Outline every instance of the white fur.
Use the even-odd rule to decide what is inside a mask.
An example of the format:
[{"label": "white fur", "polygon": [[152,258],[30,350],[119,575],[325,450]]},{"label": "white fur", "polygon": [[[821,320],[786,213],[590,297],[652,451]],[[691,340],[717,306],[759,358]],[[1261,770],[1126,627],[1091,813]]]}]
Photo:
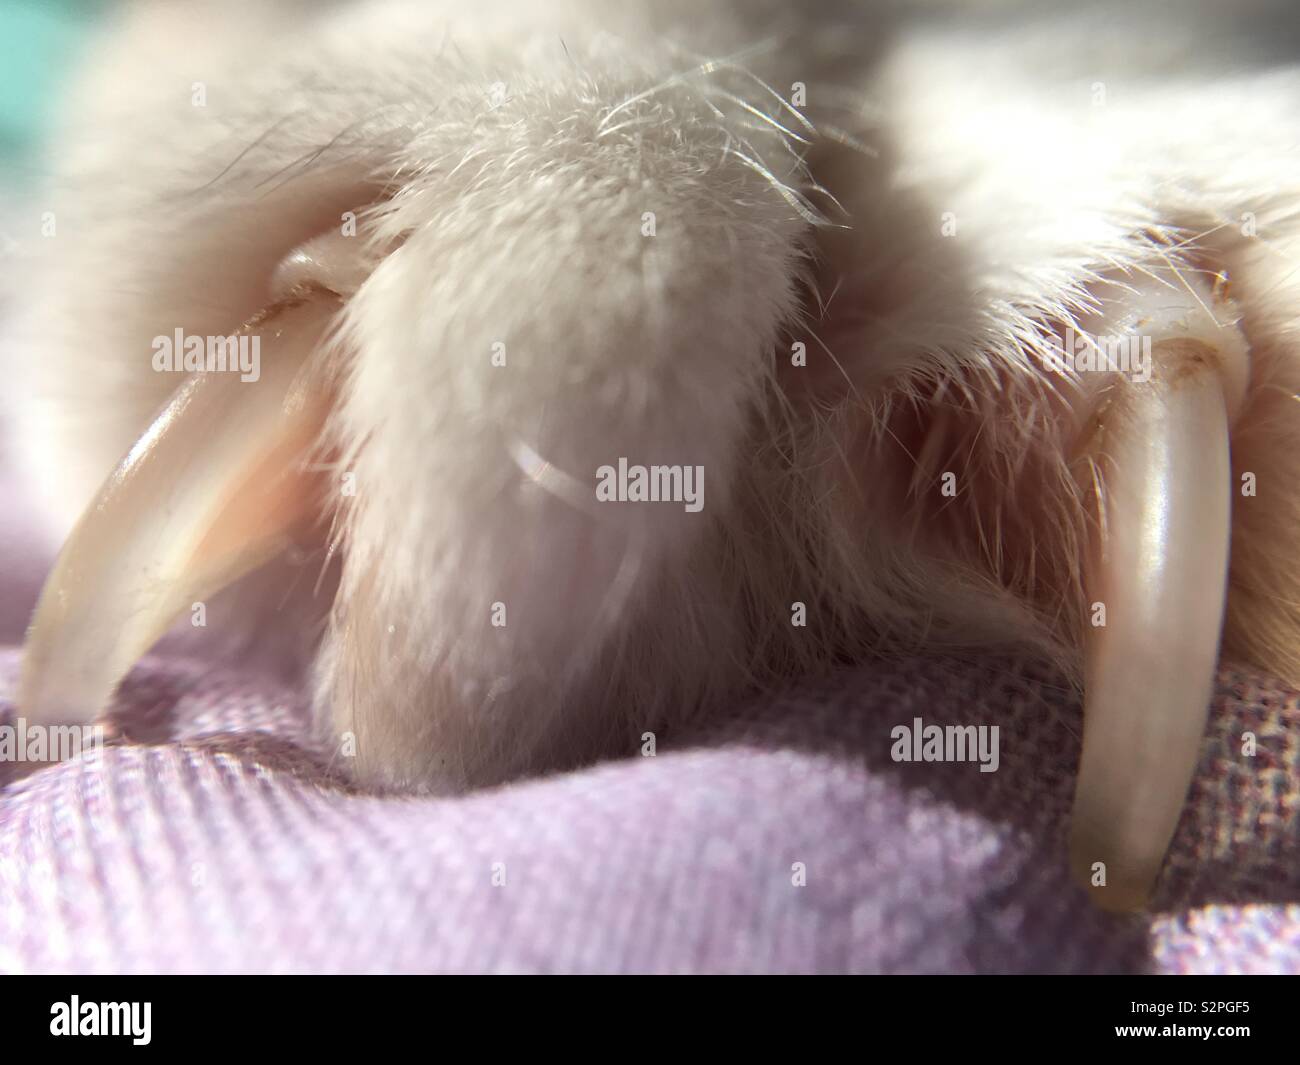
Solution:
[{"label": "white fur", "polygon": [[[338,323],[339,400],[324,448],[358,491],[324,500],[344,572],[315,672],[322,715],[357,738],[358,772],[370,782],[451,789],[620,751],[757,683],[904,646],[1029,648],[1074,671],[1084,615],[1079,573],[1091,506],[1057,391],[1036,360],[1052,335],[1118,297],[1123,277],[1154,270],[1230,272],[1253,348],[1254,381],[1233,454],[1270,486],[1237,513],[1228,651],[1295,677],[1300,576],[1288,539],[1298,516],[1295,325],[1300,72],[1274,6],[1226,20],[1210,5],[980,7],[747,3],[390,3],[146,5],[107,43],[70,102],[50,193],[60,224],[31,280],[24,454],[64,530],[172,386],[148,369],[149,338],[160,332],[228,333],[266,302],[275,265],[295,247],[359,211],[358,259],[370,271]],[[703,466],[708,502],[700,515],[657,504],[582,505],[598,466],[618,460]],[[940,474],[957,469],[964,487],[954,501],[939,495]],[[526,474],[529,453],[552,464],[539,483]],[[807,87],[800,114],[784,103],[798,81]],[[808,367],[791,366],[791,344],[806,344]],[[806,604],[808,627],[791,626],[793,603]],[[191,106],[192,83],[205,83],[207,107]],[[1242,235],[1243,212],[1256,216],[1258,236]],[[506,627],[491,625],[493,603],[506,605]]]}]

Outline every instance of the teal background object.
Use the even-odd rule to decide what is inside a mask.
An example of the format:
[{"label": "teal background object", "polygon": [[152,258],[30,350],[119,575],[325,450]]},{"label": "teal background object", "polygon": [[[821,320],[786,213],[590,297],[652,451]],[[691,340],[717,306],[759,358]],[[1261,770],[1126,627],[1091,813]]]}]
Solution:
[{"label": "teal background object", "polygon": [[30,161],[49,122],[58,91],[76,59],[80,45],[111,5],[105,0],[0,0],[0,165],[21,166]]}]

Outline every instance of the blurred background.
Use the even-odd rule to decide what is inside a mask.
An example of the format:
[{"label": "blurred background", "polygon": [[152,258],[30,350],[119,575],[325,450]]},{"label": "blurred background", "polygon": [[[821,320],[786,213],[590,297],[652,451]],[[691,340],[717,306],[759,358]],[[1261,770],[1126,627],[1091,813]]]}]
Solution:
[{"label": "blurred background", "polygon": [[[8,280],[16,246],[10,221],[32,207],[29,199],[38,196],[39,178],[47,169],[43,161],[44,139],[56,109],[60,87],[71,74],[83,48],[113,5],[109,0],[0,0],[0,346],[4,345],[10,287]],[[29,522],[5,521],[0,522],[0,558],[5,559],[3,593],[0,597],[0,642],[20,643],[52,548]],[[8,407],[19,400],[8,387],[0,388],[0,496],[6,510],[17,513],[23,493],[9,461]]]},{"label": "blurred background", "polygon": [[40,135],[50,117],[59,84],[75,61],[80,45],[93,30],[111,5],[109,0],[0,0],[0,164],[8,181],[24,181],[38,164]]}]

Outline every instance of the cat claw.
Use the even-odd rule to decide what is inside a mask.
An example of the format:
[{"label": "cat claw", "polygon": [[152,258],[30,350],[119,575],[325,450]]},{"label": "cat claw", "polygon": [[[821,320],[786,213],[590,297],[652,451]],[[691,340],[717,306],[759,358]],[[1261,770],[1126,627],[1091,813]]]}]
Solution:
[{"label": "cat claw", "polygon": [[1084,581],[1093,621],[1085,651],[1084,738],[1075,794],[1070,851],[1072,871],[1102,909],[1127,911],[1146,905],[1177,825],[1198,760],[1211,699],[1226,600],[1232,499],[1229,431],[1243,396],[1249,367],[1246,344],[1237,326],[1213,322],[1200,299],[1179,294],[1137,324],[1148,343],[1152,375],[1141,383],[1117,379],[1104,395],[1088,445],[1100,487],[1100,519]]},{"label": "cat claw", "polygon": [[310,479],[302,474],[303,459],[319,438],[329,400],[311,365],[339,305],[333,294],[317,290],[279,301],[249,321],[240,332],[263,340],[261,377],[247,382],[237,373],[210,371],[188,376],[111,474],[72,531],[45,583],[26,641],[18,697],[19,710],[33,723],[82,724],[101,718],[123,676],[182,612],[279,554],[318,510]]}]

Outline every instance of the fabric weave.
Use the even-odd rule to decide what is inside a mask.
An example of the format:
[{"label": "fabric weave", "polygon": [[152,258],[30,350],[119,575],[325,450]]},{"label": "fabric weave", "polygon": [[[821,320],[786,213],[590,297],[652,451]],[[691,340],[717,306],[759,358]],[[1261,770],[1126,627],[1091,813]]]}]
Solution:
[{"label": "fabric weave", "polygon": [[[657,753],[451,800],[361,795],[310,737],[299,695],[186,659],[151,658],[130,674],[116,712],[127,739],[92,758],[20,775],[15,764],[0,766],[0,971],[949,972],[1300,972],[1300,864],[1296,860],[1300,706],[1296,694],[1262,678],[1225,670],[1196,782],[1168,864],[1155,919],[1097,913],[1064,875],[1064,839],[1080,725],[1077,702],[1050,679],[1010,662],[910,661],[863,669],[745,707],[702,734],[662,743]],[[916,716],[937,724],[1001,724],[1001,766],[985,775],[973,764],[895,764],[888,730]],[[0,653],[0,695],[10,722],[19,656]],[[1259,737],[1254,759],[1235,754],[1247,728]]]},{"label": "fabric weave", "polygon": [[[252,671],[160,649],[127,676],[113,712],[125,738],[94,759],[41,768],[0,761],[0,972],[1189,972],[1300,973],[1300,692],[1248,671],[1222,670],[1199,768],[1150,917],[1100,914],[1065,876],[1065,841],[1081,731],[1079,701],[1057,679],[1011,661],[912,660],[870,665],[740,706],[695,734],[660,737],[656,753],[450,800],[362,794],[348,784],[344,761],[313,740],[303,693]],[[50,555],[0,457],[0,496],[15,505],[0,515],[0,646],[0,725],[13,725],[21,638]],[[892,762],[890,729],[919,717],[929,725],[999,725],[1000,768],[984,774],[973,764]],[[1244,733],[1256,735],[1255,756],[1242,754]]]}]

